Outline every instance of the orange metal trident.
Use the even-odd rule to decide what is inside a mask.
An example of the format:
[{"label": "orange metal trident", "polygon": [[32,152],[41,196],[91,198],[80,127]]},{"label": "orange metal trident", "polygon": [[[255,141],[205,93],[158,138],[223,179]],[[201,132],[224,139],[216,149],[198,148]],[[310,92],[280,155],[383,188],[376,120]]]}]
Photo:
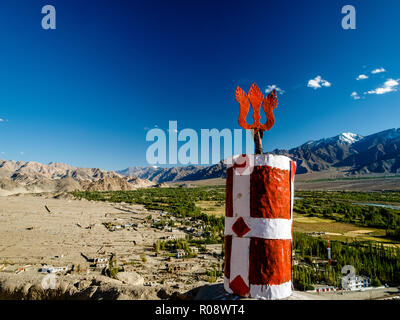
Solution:
[{"label": "orange metal trident", "polygon": [[[255,154],[263,154],[262,145],[263,131],[267,131],[271,129],[275,121],[273,110],[277,107],[278,103],[276,89],[269,93],[267,97],[264,96],[258,86],[254,82],[249,90],[248,95],[238,86],[235,93],[237,102],[240,104],[239,125],[245,129],[251,129],[253,132],[255,144]],[[249,111],[250,103],[251,103],[253,110],[253,118],[254,120],[253,124],[249,124],[245,121]],[[267,118],[265,125],[260,123],[261,116],[260,113],[261,103]]]}]

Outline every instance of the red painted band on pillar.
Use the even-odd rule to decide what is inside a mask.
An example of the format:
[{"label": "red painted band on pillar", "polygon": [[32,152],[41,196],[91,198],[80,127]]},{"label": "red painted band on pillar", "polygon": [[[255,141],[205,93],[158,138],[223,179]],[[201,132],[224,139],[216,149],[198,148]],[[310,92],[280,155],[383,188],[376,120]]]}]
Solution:
[{"label": "red painted band on pillar", "polygon": [[290,180],[290,172],[287,170],[283,170],[267,166],[255,166],[250,176],[250,216],[257,218],[272,218],[291,219],[291,192],[290,183],[286,183]]},{"label": "red painted band on pillar", "polygon": [[[252,238],[250,244],[249,283],[257,285],[278,285],[291,280],[291,240],[285,240]],[[254,257],[262,257],[262,259],[257,259]]]}]

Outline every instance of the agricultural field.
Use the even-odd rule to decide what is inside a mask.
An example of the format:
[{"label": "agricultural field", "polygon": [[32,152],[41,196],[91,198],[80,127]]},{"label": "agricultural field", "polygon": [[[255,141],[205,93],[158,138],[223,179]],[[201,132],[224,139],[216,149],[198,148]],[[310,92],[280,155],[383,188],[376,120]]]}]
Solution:
[{"label": "agricultural field", "polygon": [[337,222],[334,220],[310,216],[305,216],[294,212],[294,223],[293,225],[294,231],[307,234],[314,234],[326,239],[344,241],[349,241],[353,239],[362,240],[367,240],[376,241],[384,243],[394,243],[391,239],[386,239],[386,230],[375,228],[360,227],[353,224]]},{"label": "agricultural field", "polygon": [[[370,234],[380,237],[378,239],[372,239],[381,241],[385,238],[390,239],[396,242],[400,239],[400,192],[387,191],[377,192],[338,192],[316,191],[297,191],[294,209],[295,213],[303,217],[311,217],[332,220],[336,222],[362,227],[359,233]],[[335,225],[341,230],[341,224]],[[365,228],[370,228],[371,232],[367,232]]]}]

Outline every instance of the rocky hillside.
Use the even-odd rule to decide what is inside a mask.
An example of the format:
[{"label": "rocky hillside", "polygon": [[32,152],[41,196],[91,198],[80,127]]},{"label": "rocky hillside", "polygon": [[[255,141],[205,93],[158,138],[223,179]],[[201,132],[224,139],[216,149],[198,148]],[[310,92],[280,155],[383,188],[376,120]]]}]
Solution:
[{"label": "rocky hillside", "polygon": [[356,143],[352,144],[352,154],[338,163],[337,166],[351,166],[351,173],[358,174],[381,173],[400,173],[400,129],[391,129],[368,136]]},{"label": "rocky hillside", "polygon": [[310,141],[298,147],[288,150],[274,150],[273,153],[286,155],[297,161],[297,173],[299,174],[322,171],[338,165],[341,162],[346,159],[355,152],[353,146],[363,139],[363,137],[359,135],[351,133],[343,133],[334,137],[314,141]]},{"label": "rocky hillside", "polygon": [[89,191],[105,191],[134,190],[138,188],[142,188],[149,187],[155,185],[151,181],[138,178],[130,178],[128,179],[120,177],[116,177],[112,178],[104,178],[97,180],[93,182],[88,182],[86,181],[81,183],[81,189]]},{"label": "rocky hillside", "polygon": [[44,192],[63,191],[86,190],[99,191],[122,190],[132,190],[141,187],[148,187],[155,184],[147,180],[134,177],[125,176],[111,171],[106,171],[96,168],[80,168],[60,163],[55,163],[43,164],[35,162],[28,162],[0,160],[0,194],[6,194],[20,192]]},{"label": "rocky hillside", "polygon": [[332,138],[309,142],[299,147],[288,150],[276,150],[275,152],[281,154],[285,154],[296,160],[298,164],[298,173],[305,173],[322,171],[333,167],[342,170],[348,175],[388,175],[400,173],[400,129],[391,129],[364,137],[353,134],[342,134]]}]

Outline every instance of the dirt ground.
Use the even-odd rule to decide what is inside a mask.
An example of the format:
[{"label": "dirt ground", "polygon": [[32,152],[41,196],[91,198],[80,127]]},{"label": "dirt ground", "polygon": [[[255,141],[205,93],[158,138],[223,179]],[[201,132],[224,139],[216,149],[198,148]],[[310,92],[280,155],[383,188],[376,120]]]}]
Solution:
[{"label": "dirt ground", "polygon": [[[75,278],[80,276],[86,279],[88,276],[101,277],[102,270],[90,268],[92,258],[109,258],[112,254],[116,259],[116,265],[125,272],[134,272],[142,276],[145,287],[163,289],[180,294],[207,283],[205,272],[214,264],[221,263],[222,259],[219,255],[222,246],[210,245],[206,254],[199,254],[197,258],[184,258],[166,257],[166,253],[156,255],[153,249],[154,242],[158,239],[171,236],[171,232],[151,228],[151,222],[146,222],[145,218],[150,214],[154,218],[159,218],[160,212],[151,212],[138,205],[116,204],[83,200],[77,200],[72,198],[54,199],[52,195],[39,196],[35,195],[0,196],[0,280],[12,277],[15,282],[31,273],[31,278],[45,277],[37,271],[46,264],[55,267],[73,266],[73,272],[69,272]],[[109,223],[115,225],[135,225],[112,231],[108,230],[103,223]],[[174,237],[184,237],[186,232],[174,229]],[[167,271],[167,265],[174,268],[180,271]]]}]

